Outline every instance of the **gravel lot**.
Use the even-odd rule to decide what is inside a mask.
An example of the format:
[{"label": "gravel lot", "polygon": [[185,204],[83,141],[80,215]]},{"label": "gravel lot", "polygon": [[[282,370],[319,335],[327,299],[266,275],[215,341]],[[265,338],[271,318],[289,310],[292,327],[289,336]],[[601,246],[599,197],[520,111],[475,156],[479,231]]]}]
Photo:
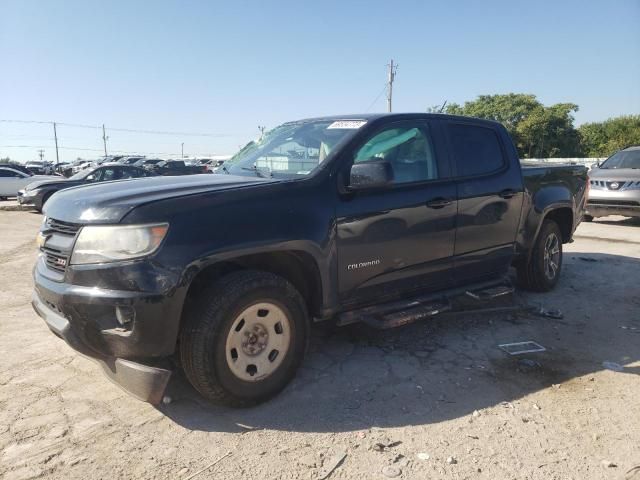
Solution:
[{"label": "gravel lot", "polygon": [[[346,453],[330,479],[416,478],[423,479],[621,479],[640,459],[640,222],[620,219],[580,225],[575,243],[565,246],[565,263],[560,287],[549,295],[518,294],[508,303],[521,302],[563,311],[564,319],[543,318],[524,313],[449,315],[389,332],[376,332],[360,327],[338,330],[317,328],[309,356],[293,384],[271,403],[247,410],[232,410],[206,405],[180,377],[171,386],[173,402],[158,409],[129,397],[103,377],[98,367],[55,338],[30,308],[31,270],[35,255],[35,235],[42,217],[34,213],[0,211],[0,452],[0,479],[52,478],[199,479],[321,478]],[[548,348],[546,352],[510,357],[497,348],[499,343],[534,340]],[[622,372],[603,368],[604,360],[623,365]]]}]

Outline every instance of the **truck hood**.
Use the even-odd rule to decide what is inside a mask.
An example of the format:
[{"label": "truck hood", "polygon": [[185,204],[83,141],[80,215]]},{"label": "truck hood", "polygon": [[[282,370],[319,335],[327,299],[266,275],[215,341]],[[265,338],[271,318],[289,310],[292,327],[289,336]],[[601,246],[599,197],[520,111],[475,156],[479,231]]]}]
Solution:
[{"label": "truck hood", "polygon": [[622,169],[606,169],[596,168],[589,171],[589,178],[594,179],[623,182],[626,181],[635,181],[640,180],[640,169],[632,169],[628,168]]},{"label": "truck hood", "polygon": [[280,181],[271,178],[247,177],[222,174],[202,174],[198,175],[171,177],[153,177],[100,183],[70,188],[57,193],[45,204],[44,213],[51,218],[72,223],[118,223],[125,215],[138,206],[152,202],[172,198],[257,185],[274,183]]}]

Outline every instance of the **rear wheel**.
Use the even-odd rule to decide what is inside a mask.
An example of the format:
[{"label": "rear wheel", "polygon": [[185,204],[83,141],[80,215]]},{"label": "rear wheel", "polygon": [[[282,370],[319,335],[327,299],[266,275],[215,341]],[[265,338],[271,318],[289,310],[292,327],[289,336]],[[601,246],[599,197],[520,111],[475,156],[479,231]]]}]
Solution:
[{"label": "rear wheel", "polygon": [[544,292],[552,290],[558,282],[562,265],[562,235],[559,227],[555,221],[551,220],[544,220],[544,221],[531,253],[528,263],[517,266],[518,279],[521,286],[527,289],[535,291]]},{"label": "rear wheel", "polygon": [[223,277],[201,293],[193,308],[187,312],[180,339],[180,357],[186,376],[195,388],[210,401],[237,407],[254,405],[270,398],[282,390],[293,377],[304,356],[310,327],[306,306],[300,294],[288,281],[271,273],[256,271],[239,271]]}]

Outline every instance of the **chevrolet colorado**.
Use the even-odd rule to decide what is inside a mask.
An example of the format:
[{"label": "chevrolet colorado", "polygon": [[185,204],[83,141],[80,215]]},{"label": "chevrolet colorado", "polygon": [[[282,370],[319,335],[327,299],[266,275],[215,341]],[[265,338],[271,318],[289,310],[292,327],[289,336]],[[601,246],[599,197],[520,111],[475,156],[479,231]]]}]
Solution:
[{"label": "chevrolet colorado", "polygon": [[501,284],[513,264],[523,287],[544,292],[556,286],[562,266],[562,244],[569,242],[583,214],[588,184],[584,166],[521,165],[506,128],[492,121],[436,114],[390,114],[320,118],[291,122],[276,128],[221,167],[220,174],[148,178],[70,188],[56,194],[45,206],[45,217],[38,238],[40,252],[34,270],[33,306],[51,330],[78,351],[99,361],[107,375],[135,396],[155,404],[160,401],[176,363],[200,394],[212,401],[241,407],[264,401],[285,387],[302,361],[312,321],[334,321],[341,325],[361,320],[383,329],[437,313],[433,303],[467,290],[481,291]]}]

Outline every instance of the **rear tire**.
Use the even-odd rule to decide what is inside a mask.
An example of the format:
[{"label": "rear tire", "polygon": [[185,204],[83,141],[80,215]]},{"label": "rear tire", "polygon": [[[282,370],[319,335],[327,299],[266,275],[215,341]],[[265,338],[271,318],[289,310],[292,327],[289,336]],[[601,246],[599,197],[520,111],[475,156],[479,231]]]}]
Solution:
[{"label": "rear tire", "polygon": [[557,223],[552,220],[544,220],[541,228],[531,253],[528,263],[517,266],[518,281],[521,286],[526,289],[539,292],[546,292],[552,290],[559,280],[562,264],[562,236],[561,231]]},{"label": "rear tire", "polygon": [[589,215],[585,215],[587,214],[583,215],[583,220],[586,222],[592,222],[594,219],[594,217]]},{"label": "rear tire", "polygon": [[303,359],[309,337],[310,323],[305,302],[300,294],[286,279],[270,273],[252,270],[233,272],[221,278],[201,292],[192,307],[188,308],[180,336],[180,359],[187,378],[194,387],[210,402],[236,407],[246,407],[265,401],[279,393],[291,380]]}]

